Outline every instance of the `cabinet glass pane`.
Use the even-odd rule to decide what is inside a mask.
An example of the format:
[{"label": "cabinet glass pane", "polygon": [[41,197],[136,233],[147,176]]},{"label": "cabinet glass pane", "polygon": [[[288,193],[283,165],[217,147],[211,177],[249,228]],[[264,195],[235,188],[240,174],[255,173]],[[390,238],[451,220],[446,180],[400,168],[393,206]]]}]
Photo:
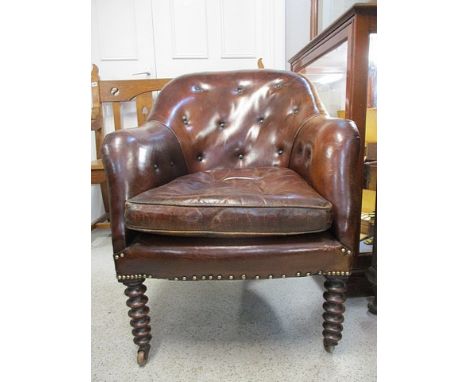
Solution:
[{"label": "cabinet glass pane", "polygon": [[315,87],[323,104],[330,116],[337,117],[344,117],[344,113],[346,100],[346,87],[347,57],[348,43],[344,42],[336,48],[316,60],[301,70],[299,73],[303,74]]}]

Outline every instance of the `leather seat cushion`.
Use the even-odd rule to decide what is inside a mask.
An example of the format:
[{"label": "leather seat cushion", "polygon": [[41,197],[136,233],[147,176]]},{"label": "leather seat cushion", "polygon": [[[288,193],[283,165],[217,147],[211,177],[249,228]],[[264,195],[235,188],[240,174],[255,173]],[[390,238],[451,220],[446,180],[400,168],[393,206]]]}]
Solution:
[{"label": "leather seat cushion", "polygon": [[322,197],[297,173],[287,168],[275,167],[261,167],[263,168],[215,169],[194,173],[180,177],[162,186],[144,192],[126,201],[125,219],[127,228],[138,231],[172,235],[199,236],[241,236],[286,235],[326,231],[332,224],[332,204]]}]

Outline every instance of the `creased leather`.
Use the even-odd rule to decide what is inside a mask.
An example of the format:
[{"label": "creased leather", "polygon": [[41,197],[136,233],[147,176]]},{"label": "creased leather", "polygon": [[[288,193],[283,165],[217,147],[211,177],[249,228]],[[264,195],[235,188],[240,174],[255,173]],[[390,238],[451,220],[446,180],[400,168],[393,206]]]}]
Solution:
[{"label": "creased leather", "polygon": [[102,156],[109,189],[110,201],[110,214],[113,246],[114,254],[124,249],[131,238],[131,231],[126,229],[124,219],[125,201],[133,196],[162,184],[187,173],[185,161],[179,144],[173,132],[159,122],[152,121],[139,128],[121,130],[106,135],[102,148]]},{"label": "creased leather", "polygon": [[292,72],[268,70],[235,71],[189,74],[174,79],[161,91],[156,100],[148,119],[160,121],[172,129],[180,141],[190,173],[216,168],[277,167],[287,167],[294,137],[301,123],[310,116],[319,113],[312,87],[306,79]]},{"label": "creased leather", "polygon": [[301,175],[326,199],[332,203],[334,219],[332,230],[340,242],[357,253],[359,240],[360,199],[361,195],[361,190],[358,176],[355,172],[359,165],[360,136],[356,126],[352,121],[324,116],[314,116],[306,121],[300,130],[295,140],[293,148],[289,167]]},{"label": "creased leather", "polygon": [[253,236],[277,234],[281,235],[325,231],[330,227],[332,219],[331,211],[332,205],[322,197],[300,176],[289,168],[267,167],[238,169],[215,169],[187,175],[176,179],[164,185],[144,192],[127,201],[125,214],[127,227],[140,231],[162,233],[174,235],[235,236]]}]

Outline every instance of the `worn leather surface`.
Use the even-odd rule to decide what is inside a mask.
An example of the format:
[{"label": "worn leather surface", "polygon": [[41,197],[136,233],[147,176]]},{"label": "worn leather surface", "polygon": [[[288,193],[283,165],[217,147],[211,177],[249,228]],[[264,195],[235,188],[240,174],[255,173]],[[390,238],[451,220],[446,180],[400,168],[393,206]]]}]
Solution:
[{"label": "worn leather surface", "polygon": [[[292,275],[298,272],[335,271],[348,271],[352,256],[345,256],[337,250],[342,244],[356,251],[358,243],[360,183],[356,176],[358,167],[359,138],[357,130],[352,122],[327,117],[313,88],[304,78],[289,72],[261,70],[257,71],[224,72],[187,75],[174,80],[161,91],[149,117],[149,122],[143,128],[121,131],[107,135],[103,147],[103,158],[111,196],[110,204],[114,253],[124,253],[115,260],[118,274],[151,274],[155,277],[176,277],[212,273],[227,276],[232,273],[263,276],[283,274]],[[332,204],[333,220],[331,229],[326,232],[289,236],[244,238],[230,238],[178,237],[144,233],[126,228],[124,218],[125,202],[136,195],[163,185],[184,175],[214,169],[253,169],[259,167],[291,168],[308,182],[321,196]],[[170,227],[170,218],[160,220],[161,226]],[[227,203],[238,201],[229,199]]]},{"label": "worn leather surface", "polygon": [[126,229],[124,219],[125,201],[133,196],[162,184],[187,173],[186,166],[180,146],[174,134],[169,128],[158,122],[151,121],[139,128],[121,130],[107,135],[103,143],[102,152],[103,161],[109,188],[110,202],[110,213],[113,247],[115,253],[119,252],[124,249],[130,240],[133,232]]},{"label": "worn leather surface", "polygon": [[332,231],[340,242],[358,254],[360,219],[360,203],[361,193],[360,180],[357,175],[357,170],[361,165],[359,161],[360,138],[356,125],[351,121],[319,115],[308,119],[301,128],[295,140],[293,148],[289,167],[301,175],[325,198],[332,203],[334,220],[332,227]]},{"label": "worn leather surface", "polygon": [[220,72],[192,74],[179,77],[170,82],[160,93],[156,100],[148,119],[160,121],[171,128],[179,139],[190,172],[197,172],[215,168],[234,168],[278,166],[287,167],[294,138],[302,122],[308,117],[319,112],[312,87],[305,78],[291,72],[267,70],[248,70],[244,71]]},{"label": "worn leather surface", "polygon": [[135,239],[124,251],[124,256],[116,260],[116,270],[119,275],[148,274],[155,278],[172,278],[176,277],[180,279],[184,276],[191,280],[195,276],[199,279],[203,276],[213,275],[215,279],[219,275],[226,280],[231,274],[234,279],[240,279],[241,275],[245,274],[247,278],[254,278],[258,275],[262,278],[267,278],[270,274],[275,278],[284,275],[288,277],[296,276],[298,271],[304,276],[307,272],[314,273],[321,271],[351,271],[352,256],[344,255],[341,251],[342,245],[328,232],[289,236],[242,238],[233,239],[229,238],[175,237],[140,233]]},{"label": "worn leather surface", "polygon": [[325,231],[330,227],[332,220],[331,210],[332,205],[322,197],[300,176],[289,168],[271,167],[255,167],[257,168],[215,169],[182,176],[166,184],[142,193],[128,200],[126,204],[125,220],[127,227],[138,231],[162,233],[175,235],[234,236],[253,236],[278,234],[282,235]]}]

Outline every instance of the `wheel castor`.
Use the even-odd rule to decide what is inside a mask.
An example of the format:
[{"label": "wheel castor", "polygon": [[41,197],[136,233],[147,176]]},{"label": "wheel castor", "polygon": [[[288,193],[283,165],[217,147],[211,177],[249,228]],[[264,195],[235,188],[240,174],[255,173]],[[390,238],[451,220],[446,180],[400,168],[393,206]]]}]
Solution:
[{"label": "wheel castor", "polygon": [[332,345],[324,343],[324,347],[326,351],[326,352],[331,353],[333,353],[335,348],[335,345]]},{"label": "wheel castor", "polygon": [[137,354],[137,362],[139,366],[143,366],[146,364],[148,357],[148,351],[150,350],[139,350]]}]

